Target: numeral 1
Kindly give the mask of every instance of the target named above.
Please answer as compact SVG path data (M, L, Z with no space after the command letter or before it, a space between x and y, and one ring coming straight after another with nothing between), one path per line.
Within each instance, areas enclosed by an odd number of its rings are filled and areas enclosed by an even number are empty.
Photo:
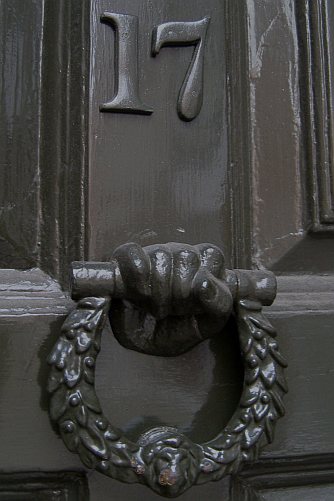
M126 113L152 114L153 109L143 103L139 96L138 59L138 19L136 16L104 12L101 17L101 21L111 24L115 31L115 90L115 94L112 100L101 105L99 110Z
M198 115L201 109L203 101L203 74L204 58L205 40L210 18L207 17L201 20L193 22L170 22L162 24L156 27L153 32L152 49L152 54L157 56L162 46L195 45L195 49L178 97L177 110L180 118L186 121L191 121Z

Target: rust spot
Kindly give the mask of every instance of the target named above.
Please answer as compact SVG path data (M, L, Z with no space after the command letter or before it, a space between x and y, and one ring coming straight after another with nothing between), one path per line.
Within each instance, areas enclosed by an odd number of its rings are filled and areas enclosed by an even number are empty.
M170 469L165 469L160 473L159 480L160 485L171 486L175 485L178 479L178 475Z

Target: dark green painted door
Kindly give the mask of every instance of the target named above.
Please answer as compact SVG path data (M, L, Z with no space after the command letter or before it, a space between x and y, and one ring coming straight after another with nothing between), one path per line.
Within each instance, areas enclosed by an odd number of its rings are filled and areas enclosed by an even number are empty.
M106 261L118 245L134 241L143 246L172 241L191 244L210 242L224 249L228 268L271 269L278 277L277 301L265 311L278 332L281 348L289 362L286 416L278 423L275 439L254 465L246 466L239 475L190 489L180 500L196 500L330 500L334 498L333 365L334 296L333 71L334 9L330 0L182 0L2 0L0 22L1 107L0 134L1 167L0 200L0 500L158 500L158 496L142 486L121 484L83 466L78 457L67 450L48 416L47 357L60 332L61 325L72 306L66 269L73 260ZM243 373L235 329L231 323L221 336L201 343L186 354L172 358L149 356L125 349L114 338L109 326L104 333L95 386L106 415L133 440L148 428L165 424L176 426L196 442L211 439L230 419L241 395ZM167 30L159 48L155 28L164 23L188 23L208 19L185 41L183 31L172 44ZM183 93L185 79L191 91Z

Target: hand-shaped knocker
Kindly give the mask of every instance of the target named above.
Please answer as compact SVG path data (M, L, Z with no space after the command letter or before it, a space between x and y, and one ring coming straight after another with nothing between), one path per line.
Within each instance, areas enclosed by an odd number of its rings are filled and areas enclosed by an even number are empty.
M63 323L61 335L49 357L51 368L48 386L51 397L50 412L52 420L58 423L61 435L69 450L78 453L84 464L120 481L145 483L158 493L170 497L178 496L193 485L219 479L225 474L235 473L244 461L256 458L261 447L272 440L276 420L285 413L281 397L287 390L283 370L286 364L279 351L275 330L262 313L262 306L272 304L276 294L276 282L273 273L261 271L226 270L222 251L212 244L189 245L174 243L142 247L134 242L118 247L109 263L77 262L72 265L72 296L79 302ZM136 443L127 439L120 430L111 425L101 409L95 390L95 366L100 347L100 338L108 312L113 333L122 346L152 355L175 356L188 350L201 341L220 333L232 313L237 321L241 352L244 363L244 387L239 405L229 423L215 438L204 444L195 444L176 429L167 426L152 429L141 435Z

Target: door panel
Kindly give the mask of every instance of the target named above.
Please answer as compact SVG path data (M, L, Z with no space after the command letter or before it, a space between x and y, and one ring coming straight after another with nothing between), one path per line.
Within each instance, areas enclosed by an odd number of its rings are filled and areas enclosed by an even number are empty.
M306 456L286 461L281 461L283 459L259 461L257 465L247 472L237 478L234 479L231 492L233 500L258 500L297 499L301 496L308 500L322 499L329 500L332 498L333 488L333 463L331 455Z
M0 267L29 268L36 264L38 238L37 234L38 194L38 182L36 178L36 165L38 165L39 119L40 82L41 64L40 56L42 44L41 35L43 15L43 2L28 2L23 6L15 2L1 2L1 47L0 52L1 74L1 117L0 142L2 163L1 164L1 226ZM29 231L22 232L23 220Z
M0 501L81 501L88 498L89 494L86 480L84 476L76 473L59 473L49 474L38 473L34 474L1 474Z
M108 258L112 249L127 241L135 241L144 246L159 242L174 241L194 244L200 241L209 241L223 247L229 257L230 226L227 157L227 118L226 63L225 3L219 0L174 2L162 0L153 2L109 1L96 1L91 4L91 27L92 33L90 95L90 146L89 167L90 171L88 221L90 227L89 254L92 260L102 260ZM197 117L191 122L182 121L177 113L178 95L194 50L194 46L181 46L163 47L156 57L151 57L152 31L157 25L169 21L196 21L210 16L204 52L203 105ZM154 110L151 115L100 112L100 105L114 96L117 71L115 32L109 24L101 23L100 18L104 11L129 14L138 18L138 43L139 91L144 102L149 104Z
M38 0L29 0L23 4L19 1L1 1L1 37L0 54L2 71L1 84L1 131L0 136L2 156L1 183L1 206L0 251L1 267L24 269L37 266L63 282L67 282L67 268L70 261L85 257L85 174L87 141L86 137L88 101L87 96L88 88L86 84L89 60L89 1L77 2Z

